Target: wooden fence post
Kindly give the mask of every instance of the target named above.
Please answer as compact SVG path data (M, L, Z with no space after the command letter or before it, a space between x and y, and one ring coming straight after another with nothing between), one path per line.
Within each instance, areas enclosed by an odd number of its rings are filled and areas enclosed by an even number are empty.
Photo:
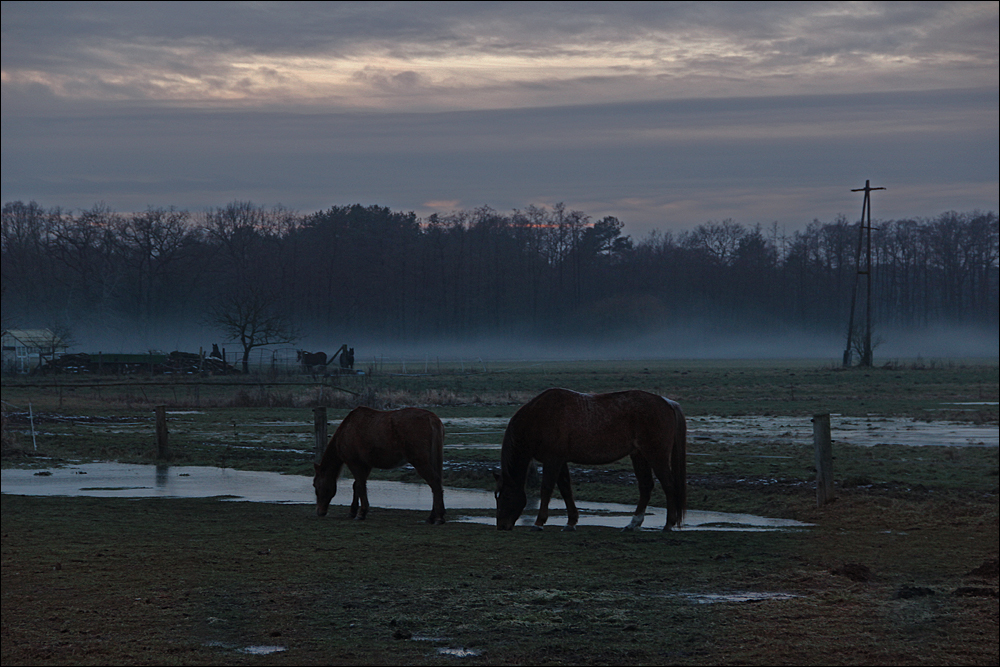
M834 497L832 462L832 446L830 418L830 414L818 414L813 416L813 430L816 461L816 475L817 505L822 506L832 501Z
M326 407L317 407L313 409L314 413L315 454L315 462L320 463L326 448L327 442L327 411Z
M160 405L154 407L156 420L157 459L170 459L170 454L168 446L168 435L165 406Z

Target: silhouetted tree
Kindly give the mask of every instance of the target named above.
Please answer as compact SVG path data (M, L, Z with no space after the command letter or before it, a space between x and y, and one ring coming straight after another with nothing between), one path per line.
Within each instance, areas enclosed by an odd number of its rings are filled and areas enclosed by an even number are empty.
M212 311L211 322L216 325L227 340L238 342L243 349L242 366L244 374L249 372L249 361L251 352L254 348L282 344L292 344L301 337L289 319L279 308L280 298L276 292L253 282L249 282L231 290L220 299Z

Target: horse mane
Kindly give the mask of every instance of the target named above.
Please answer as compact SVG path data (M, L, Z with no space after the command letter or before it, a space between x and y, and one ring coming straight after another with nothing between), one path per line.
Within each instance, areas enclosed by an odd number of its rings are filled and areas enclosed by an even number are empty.
M512 435L513 424L509 424L505 432L501 448L501 475L520 486L527 477L527 469L533 457L527 452L522 438L517 438Z
M343 461L339 455L335 446L334 442L337 436L337 431L329 439L319 464L319 471L326 472L334 468L339 475L339 468L343 466Z

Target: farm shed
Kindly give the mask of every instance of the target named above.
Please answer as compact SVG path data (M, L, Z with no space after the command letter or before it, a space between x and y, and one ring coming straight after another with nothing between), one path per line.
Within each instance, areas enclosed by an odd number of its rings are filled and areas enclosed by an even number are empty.
M68 346L59 336L48 329L11 329L2 331L2 369L4 373L27 373L37 368L46 361L52 360L55 356L66 352Z

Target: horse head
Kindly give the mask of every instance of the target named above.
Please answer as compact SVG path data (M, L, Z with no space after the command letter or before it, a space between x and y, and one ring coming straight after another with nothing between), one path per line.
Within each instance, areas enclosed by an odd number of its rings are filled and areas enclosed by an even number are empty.
M303 358L304 351L302 350L297 350L297 362L302 362Z
M497 482L495 497L497 505L497 530L511 530L522 513L527 503L527 497L523 487L519 488L509 481L505 484L502 476L494 471L494 476Z
M329 470L325 471L321 470L320 464L314 464L315 470L315 474L313 484L316 496L316 510L317 516L326 516L331 502L336 493L337 487L337 471Z

